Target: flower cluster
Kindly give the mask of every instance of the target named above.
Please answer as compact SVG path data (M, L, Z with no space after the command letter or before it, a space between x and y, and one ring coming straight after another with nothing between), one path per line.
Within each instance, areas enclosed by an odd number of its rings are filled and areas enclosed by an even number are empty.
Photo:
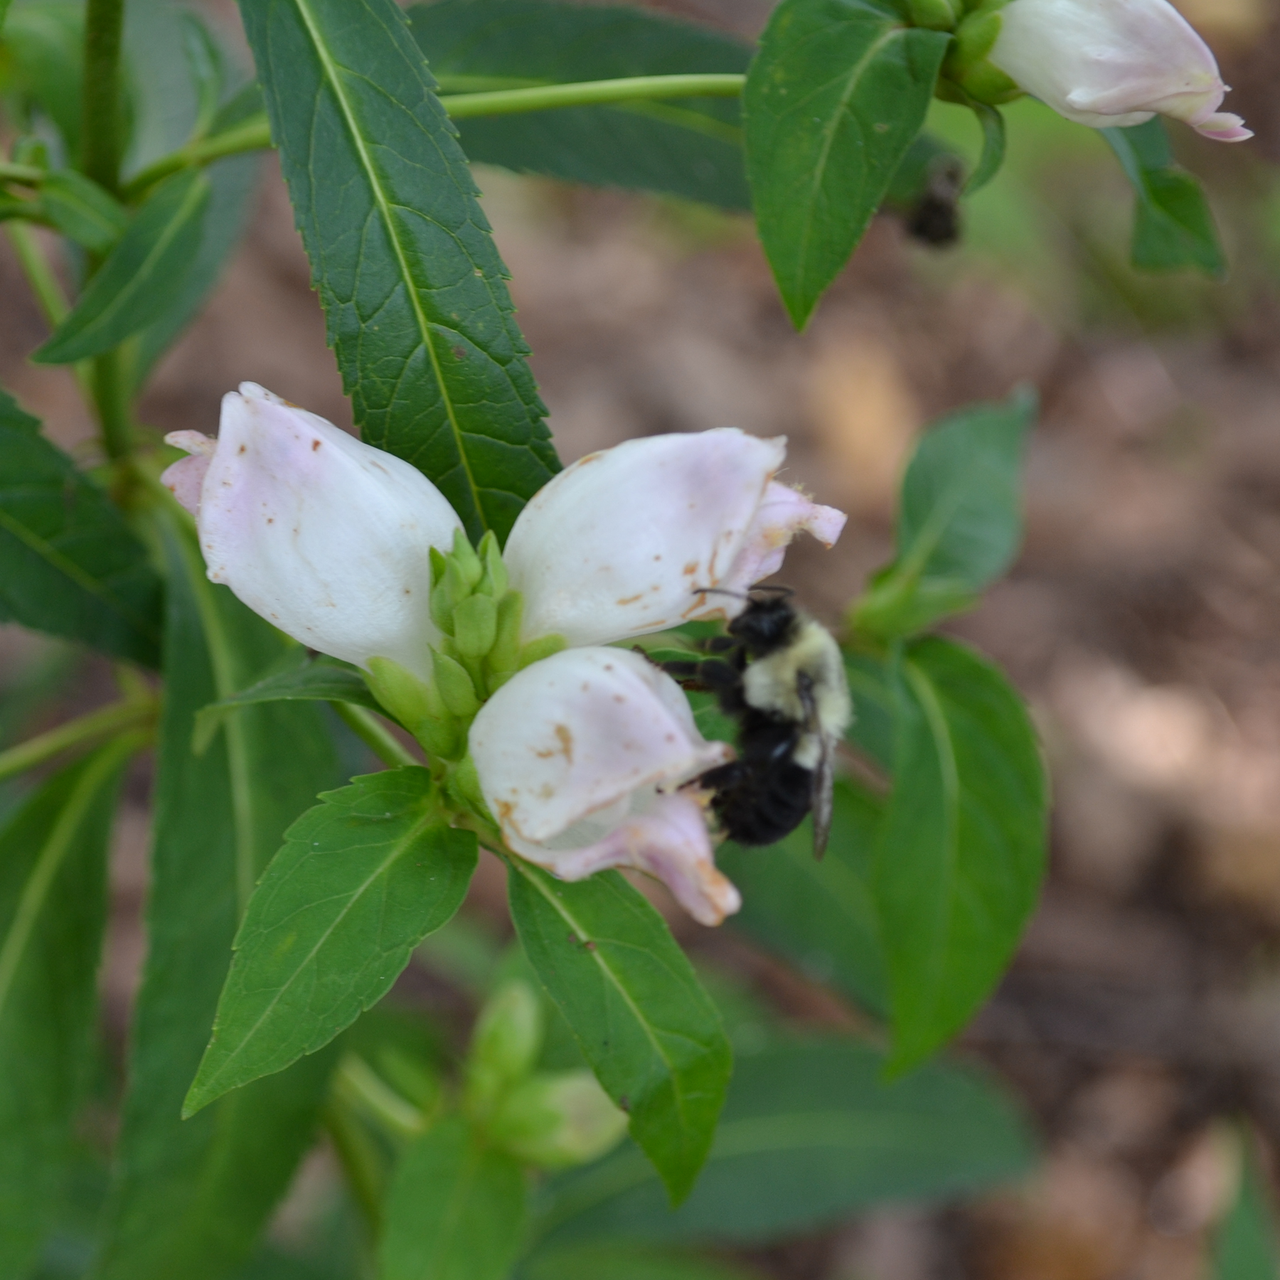
M210 576L294 639L365 669L375 694L425 746L455 801L492 817L509 849L569 880L609 867L634 867L661 878L695 919L714 925L740 905L735 889L715 868L702 798L682 785L730 755L727 745L704 740L676 683L636 653L607 645L700 619L735 615L747 587L779 569L787 544L802 529L831 545L846 517L773 479L785 458L785 440L759 440L732 428L635 440L581 459L549 482L522 511L501 554L491 534L473 551L449 502L416 469L247 382L224 399L218 440L188 431L167 438L192 455L169 468L163 480L193 514Z

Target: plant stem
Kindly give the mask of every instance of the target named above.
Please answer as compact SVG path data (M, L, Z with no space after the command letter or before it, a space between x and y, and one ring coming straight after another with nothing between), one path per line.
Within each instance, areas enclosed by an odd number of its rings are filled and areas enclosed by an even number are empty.
M121 348L116 347L94 358L91 365L91 392L101 428L104 447L108 457L115 462L130 457L134 442L134 432L128 384L123 365Z
M400 1139L412 1138L422 1132L424 1125L424 1114L383 1081L364 1059L354 1054L347 1054L335 1075L333 1087L335 1096L351 1106L364 1110L390 1133Z
M117 190L120 159L120 122L119 118L120 60L125 0L87 0L85 12L84 75L82 98L81 168L85 175L113 193Z
M70 311L70 305L48 260L42 251L30 226L15 220L6 223L5 227L25 276L50 327L55 329Z
M156 701L149 696L145 699L133 697L123 699L70 721L0 753L0 781L27 771L73 748L87 748L106 738L146 724L155 717Z
M639 77L594 81L539 85L447 95L438 99L452 118L515 113L634 100L705 96L738 97L746 80L742 74L705 73ZM135 200L157 182L185 168L203 165L235 154L268 148L271 142L267 118L262 113L226 131L182 147L136 174L122 191L126 200Z
M328 703L339 716L388 767L419 766L423 763L417 758L367 709L350 703L335 701Z
M545 85L534 87L444 96L439 100L452 118L459 119L473 116L507 114L585 105L595 105L639 99L706 96L737 97L743 90L745 76L738 74L682 74L639 77Z
M367 1224L371 1235L376 1239L381 1227L381 1193L385 1176L377 1150L371 1137L351 1110L336 1097L331 1097L323 1112L324 1124L350 1187L353 1197Z
M268 121L265 114L260 114L233 128L185 146L158 160L135 175L124 188L122 194L127 201L135 199L161 180L185 168L201 166L232 155L269 148L271 144Z

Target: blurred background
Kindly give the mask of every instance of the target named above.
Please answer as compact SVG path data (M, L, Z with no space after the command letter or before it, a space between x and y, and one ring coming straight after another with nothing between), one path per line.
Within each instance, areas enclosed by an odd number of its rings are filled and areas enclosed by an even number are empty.
M790 438L789 478L852 515L837 549L798 545L784 573L808 608L833 625L868 573L889 558L895 482L923 425L961 404L1034 384L1044 405L1028 463L1026 548L1011 576L952 630L1004 665L1031 704L1051 763L1056 797L1049 887L1012 971L959 1048L990 1066L1018 1096L1044 1141L1044 1157L1031 1180L973 1204L880 1210L828 1233L738 1255L765 1276L801 1280L1191 1280L1206 1275L1206 1241L1234 1195L1233 1135L1244 1118L1265 1162L1280 1149L1280 94L1280 4L1275 0L1179 0L1214 48L1234 89L1226 104L1258 132L1252 143L1224 148L1172 129L1180 161L1204 179L1233 263L1229 279L1137 276L1127 265L1132 192L1102 139L1027 101L1011 107L1009 165L965 210L961 244L940 250L914 244L894 218L881 217L803 335L791 331L748 221L673 201L582 189L476 169L563 460L634 436L728 425ZM162 364L142 411L149 427L214 431L222 393L249 378L343 425L351 425L278 168L265 158L252 223L209 308ZM110 696L106 666L15 628L0 628L0 739L20 739ZM47 332L5 240L0 236L0 380L87 464L94 460L89 422L69 373L25 363ZM672 916L683 942L765 1018L855 1027L859 1016L824 989L751 949L728 928L713 933ZM104 977L117 1067L142 950L148 778L139 770L121 820L114 863L116 913ZM463 1033L469 1005L455 970L426 961L409 972L395 995ZM651 7L752 37L765 22L768 0L658 0ZM274 1231L296 1237L333 1192L334 1172L322 1154L308 1164ZM506 927L500 874L494 865L478 878L464 927L497 943ZM962 150L977 152L977 130L965 112L938 104L930 127ZM233 5L208 6L233 31Z

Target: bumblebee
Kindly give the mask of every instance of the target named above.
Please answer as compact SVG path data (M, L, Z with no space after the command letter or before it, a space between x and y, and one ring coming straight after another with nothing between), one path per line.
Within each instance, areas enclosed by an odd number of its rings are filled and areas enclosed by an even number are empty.
M699 660L663 662L663 668L686 686L716 693L722 711L737 720L737 759L703 773L691 783L712 793L711 805L728 837L749 847L773 844L796 828L811 809L814 816L814 853L822 857L831 827L834 750L853 717L841 650L828 630L793 606L789 588L753 588L744 610L728 624L728 635L708 642L707 650L716 656Z

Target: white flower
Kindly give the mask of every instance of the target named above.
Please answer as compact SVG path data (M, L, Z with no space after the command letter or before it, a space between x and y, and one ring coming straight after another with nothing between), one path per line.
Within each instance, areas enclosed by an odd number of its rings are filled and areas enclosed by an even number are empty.
M730 595L704 594L706 587L740 594L781 566L786 545L803 528L830 546L838 537L847 518L841 512L815 504L773 478L785 458L785 439L760 440L733 428L640 438L584 457L551 480L524 508L511 531L504 554L513 588L524 593L524 637L559 634L571 645L599 644L669 628L693 619L737 614L746 602Z
M161 479L196 517L199 540L211 580L225 584L252 609L307 646L363 666L374 656L389 657L423 678L431 676L429 645L440 636L430 617L430 548L448 549L461 522L445 498L416 468L392 455L366 445L316 415L293 406L255 384L247 383L224 397L217 441L195 432L174 432L167 441L194 454L170 467Z
M674 681L637 654L617 649L588 647L566 650L526 668L505 685L481 709L470 729L470 748L484 796L511 850L568 881L579 880L607 867L633 867L665 881L680 905L702 924L715 925L740 907L739 893L715 867L702 803L680 786L733 754L726 745L701 738L684 695Z
M1159 113L1185 121L1206 137L1222 141L1240 141L1252 136L1238 116L1218 111L1226 90L1211 50L1168 0L1013 0L999 11L1002 29L988 59L1021 87L1070 120L1096 128L1125 127L1142 123Z

